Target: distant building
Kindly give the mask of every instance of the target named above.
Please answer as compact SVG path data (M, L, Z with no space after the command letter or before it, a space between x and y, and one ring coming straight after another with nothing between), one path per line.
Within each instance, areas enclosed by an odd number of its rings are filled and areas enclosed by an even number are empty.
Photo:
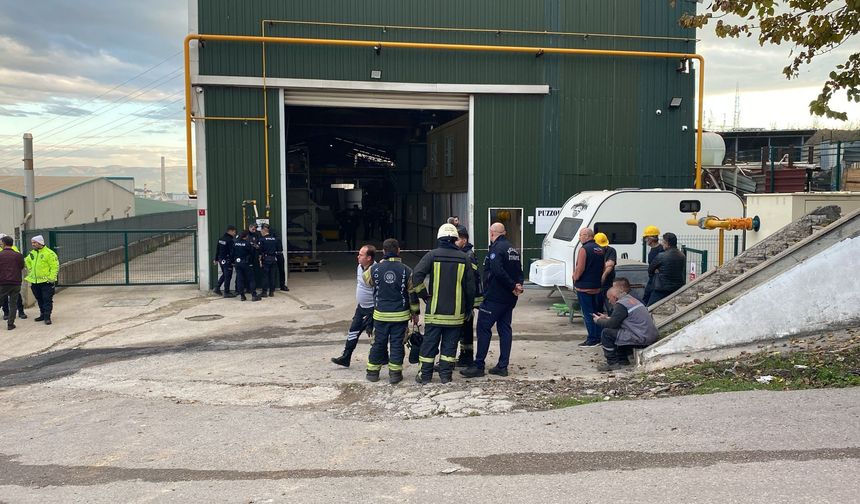
M30 218L25 227L29 229L50 228L130 217L136 214L133 188L134 179L102 177L70 177L36 176L35 181L35 218ZM17 233L25 219L24 194L24 176L0 176L0 232L10 234Z

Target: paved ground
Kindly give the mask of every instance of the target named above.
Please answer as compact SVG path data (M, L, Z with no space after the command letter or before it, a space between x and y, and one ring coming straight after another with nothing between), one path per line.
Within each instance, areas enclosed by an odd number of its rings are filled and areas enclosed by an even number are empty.
M339 353L353 305L349 264L320 273L291 274L292 292L256 303L205 297L185 288L67 289L58 295L53 327L22 320L17 330L0 334L0 502L330 502L467 500L477 502L854 502L860 487L855 476L860 466L860 389L771 393L750 393L599 403L561 410L523 412L515 393L507 393L504 379L489 378L423 387L407 382L395 387L362 381L368 343L364 338L351 369L338 368L327 361ZM592 371L599 351L576 348L584 332L546 309L550 302L541 291L529 291L515 312L516 339L511 381L571 378L608 379Z

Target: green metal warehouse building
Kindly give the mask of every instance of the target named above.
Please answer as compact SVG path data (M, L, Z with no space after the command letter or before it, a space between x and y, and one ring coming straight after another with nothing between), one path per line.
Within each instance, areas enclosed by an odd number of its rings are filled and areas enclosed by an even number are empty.
M695 152L695 73L684 59L554 54L552 47L695 54L695 32L677 25L682 13L695 11L696 1L586 0L189 0L189 30L192 34L282 37L325 40L317 43L262 43L254 41L191 40L189 45L196 184L198 194L200 287L208 290L215 278L211 263L214 242L227 225L251 218L253 199L261 217L287 233L290 251L345 250L344 227L358 226L358 240L394 236L408 249L427 249L435 242L435 230L449 215L459 215L479 249L487 247L486 230L492 219L507 223L512 241L524 250L526 272L529 259L539 257L543 237L534 223L535 208L558 207L576 191L625 187L692 187ZM458 48L392 47L392 42L543 48L547 51L501 52ZM369 45L333 45L330 40L367 41Z

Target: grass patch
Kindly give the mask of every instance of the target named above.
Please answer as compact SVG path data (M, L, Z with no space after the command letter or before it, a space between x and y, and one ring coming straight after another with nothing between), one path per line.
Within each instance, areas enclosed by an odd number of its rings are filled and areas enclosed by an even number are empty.
M588 396L584 397L573 396L569 397L559 397L552 400L551 402L554 407L558 409L583 405L598 402L603 402L603 396Z
M860 345L855 344L837 349L829 348L817 348L785 353L774 352L743 355L738 359L690 364L642 375L616 377L599 383L591 382L581 382L556 388L549 396L547 406L554 408L564 408L602 401L606 395L613 400L634 399L757 390L775 391L849 387L860 386Z

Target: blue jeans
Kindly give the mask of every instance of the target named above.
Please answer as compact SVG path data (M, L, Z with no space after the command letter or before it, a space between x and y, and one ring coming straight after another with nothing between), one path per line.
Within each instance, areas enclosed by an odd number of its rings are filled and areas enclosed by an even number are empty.
M602 329L594 322L592 317L599 305L600 298L600 294L590 294L577 291L577 295L583 316L585 325L588 335L586 341L589 343L599 343Z
M489 348L493 325L496 326L500 344L500 352L497 367L504 370L508 367L512 344L512 314L515 304L510 305L488 301L484 301L479 309L476 331L477 339L477 349L474 362L475 367L482 369L485 367L485 361Z

